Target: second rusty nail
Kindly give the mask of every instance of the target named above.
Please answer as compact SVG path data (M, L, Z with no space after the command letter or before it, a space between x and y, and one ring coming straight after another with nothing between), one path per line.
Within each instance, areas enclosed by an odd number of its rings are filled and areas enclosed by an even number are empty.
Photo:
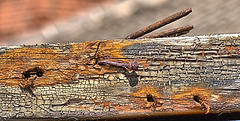
M192 9L190 8L186 8L188 9L185 9L168 17L151 25L150 25L147 27L140 30L129 35L124 38L126 39L135 39L142 36L155 30L174 21L175 21L187 15L192 12Z
M169 30L165 31L159 33L146 36L142 37L141 38L141 39L146 38L157 38L164 37L177 36L188 33L192 28L193 30L193 26L192 25L189 25L185 26Z

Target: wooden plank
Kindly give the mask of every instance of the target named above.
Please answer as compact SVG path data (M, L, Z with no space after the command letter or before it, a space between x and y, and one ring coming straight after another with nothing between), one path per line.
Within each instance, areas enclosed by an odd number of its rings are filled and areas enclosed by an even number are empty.
M240 97L240 55L239 51L240 43L240 34L224 34L193 36L151 39L117 40L110 40L92 41L81 43L32 45L4 46L0 47L1 69L0 78L0 115L1 119L32 118L36 119L61 118L93 119L133 117L156 116L193 114L202 114L207 115L240 112Z

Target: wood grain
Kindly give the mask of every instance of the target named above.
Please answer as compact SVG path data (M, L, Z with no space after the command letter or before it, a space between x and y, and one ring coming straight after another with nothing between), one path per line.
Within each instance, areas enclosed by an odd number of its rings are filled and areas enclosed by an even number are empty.
M0 47L1 56L0 91L0 115L1 119L5 119L32 118L36 119L43 118L57 118L96 119L130 117L158 116L165 115L200 114L208 115L213 114L219 114L240 112L240 55L239 51L240 43L240 34L217 34L215 35L208 35L177 37L171 38L147 39L121 40L110 40L92 41L81 43L57 44L28 45L12 46L4 46ZM111 65L98 65L98 60L129 64L133 61L137 61L139 65L138 70L131 70ZM29 79L24 78L22 73L34 67L38 67L44 70L43 76L39 77L32 75ZM18 86L24 83L25 88ZM32 89L26 88L31 86Z

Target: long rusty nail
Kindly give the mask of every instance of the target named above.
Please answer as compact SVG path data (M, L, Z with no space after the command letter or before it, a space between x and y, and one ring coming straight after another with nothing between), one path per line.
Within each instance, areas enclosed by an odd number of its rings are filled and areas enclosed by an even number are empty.
M146 36L142 37L141 38L141 39L146 38L158 38L163 37L176 36L180 36L180 35L188 33L189 31L193 29L193 26L192 25L189 25L185 26L169 30L165 31L159 33Z
M147 27L140 30L129 35L124 38L126 39L135 39L142 36L155 30L174 21L175 21L187 15L192 12L192 9L190 8L186 8L188 9L185 9L168 17L151 25L150 25Z

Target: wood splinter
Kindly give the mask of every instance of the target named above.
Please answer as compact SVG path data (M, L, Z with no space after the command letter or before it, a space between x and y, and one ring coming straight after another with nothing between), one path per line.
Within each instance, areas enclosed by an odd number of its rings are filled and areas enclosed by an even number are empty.
M206 113L204 114L208 114L210 110L210 106L201 99L202 98L197 95L195 95L194 97L193 95L193 100L198 103L205 108L206 108Z

